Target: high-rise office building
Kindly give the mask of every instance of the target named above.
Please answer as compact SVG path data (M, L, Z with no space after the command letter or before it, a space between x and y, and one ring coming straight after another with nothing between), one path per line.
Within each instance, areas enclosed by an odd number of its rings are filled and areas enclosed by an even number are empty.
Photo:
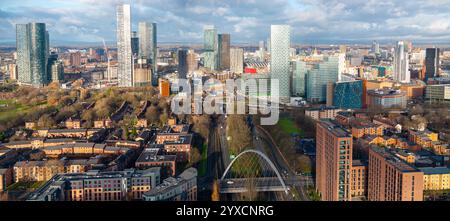
M408 54L408 47L404 41L398 41L396 45L394 55L394 77L393 75L394 81L402 83L410 83L409 59Z
M259 44L259 57L261 62L264 62L265 60L265 45L264 41L260 41Z
M118 60L118 85L121 87L133 87L133 68L131 36L131 12L130 5L125 4L117 6L117 38Z
M230 68L230 34L219 34L218 37L218 53L219 69L222 70L229 70Z
M243 73L244 69L244 52L242 48L231 48L230 51L230 70L232 73L241 74Z
M439 56L440 51L439 48L428 48L426 49L425 66L425 79L436 77L440 76L439 75L439 69L440 65Z
M19 83L32 85L38 87L40 87L49 83L49 78L47 68L49 53L49 36L44 23L31 23L27 24L16 24L16 40L17 54L18 76Z
M157 53L157 24L155 23L143 22L139 22L138 26L139 36L139 57L145 57L150 60L152 68L152 85L157 87L158 83L157 62L158 51Z
M188 51L184 49L179 49L177 53L178 53L178 77L182 79L186 79L186 78L188 71Z
M296 60L291 62L293 75L292 73L292 85L293 93L291 93L295 96L305 96L306 83L306 79L307 67L306 62L300 60Z
M351 179L352 157L352 135L333 121L328 119L325 119L317 123L316 138L316 181L317 189L321 195L321 199L325 201L347 201L351 200Z
M64 67L63 62L59 61L56 61L52 64L51 69L51 78L52 82L60 82L64 80Z
M372 44L372 52L376 54L380 54L380 46L378 42L377 41L373 41Z
M139 53L139 38L137 32L133 31L132 34L131 41L132 53L133 57L137 57Z
M195 50L189 50L187 55L188 73L190 73L198 69L198 65L197 54L193 51Z
M326 101L327 88L327 84L331 82L333 83L338 81L339 75L339 69L340 55L334 55L330 56L325 56L322 60L315 63L312 66L308 71L306 77L306 96L308 101L313 102L321 102Z
M369 151L368 178L368 201L423 201L423 172L405 162L397 157L386 148L383 148L375 146L370 146Z
M208 68L211 70L217 70L218 68L218 38L217 31L214 26L206 26L204 30L204 67Z
M290 66L289 62L290 42L290 25L271 25L271 36L270 67L271 79L277 79L279 82L279 98L280 102L290 102Z

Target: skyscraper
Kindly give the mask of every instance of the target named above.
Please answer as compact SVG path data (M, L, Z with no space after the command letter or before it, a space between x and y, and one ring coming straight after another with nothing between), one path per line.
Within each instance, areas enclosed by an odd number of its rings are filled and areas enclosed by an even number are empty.
M378 42L377 41L373 41L372 44L372 52L376 54L380 54L380 46Z
M440 59L439 56L440 51L439 48L428 48L426 49L425 66L425 79L436 77L438 77L439 73L439 69L440 65L439 60Z
M352 135L333 121L326 119L317 123L316 138L317 142L316 147L316 180L317 190L320 192L322 200L327 201L346 201L351 200L351 178L352 156Z
M133 57L138 56L139 52L139 39L137 33L138 32L133 31L132 34L131 41L132 53Z
M405 43L404 41L398 41L396 47L395 46L394 59L394 81L402 83L410 83L409 61L408 54L408 47Z
M118 85L121 87L133 87L133 74L132 55L131 32L131 12L130 5L126 4L117 6L117 37L118 59Z
M230 34L219 34L218 37L218 53L219 69L222 70L229 70L230 68Z
M305 96L306 81L306 77L307 69L306 62L299 60L297 60L292 62L293 80L292 85L293 91L293 95L296 96Z
M244 73L243 72L244 66L243 68L244 62L244 52L242 48L231 48L230 51L230 71L233 73L240 74Z
M320 62L314 63L308 71L306 75L306 96L308 101L313 102L321 102L326 101L327 88L327 84L331 82L332 83L337 82L339 77L339 64L341 56L338 53L337 55L329 56L324 57Z
M158 86L157 61L157 24L155 23L143 22L139 22L138 26L139 36L139 57L145 57L150 60L152 68L152 86Z
M206 26L204 32L204 67L208 68L211 70L217 70L218 68L218 40L217 31L214 26Z
M38 87L40 87L49 83L49 79L52 79L48 75L47 67L49 54L49 36L44 23L31 23L27 24L16 24L16 42L18 58L17 57L18 71L18 77L19 83L28 84Z
M187 55L188 73L192 72L198 69L198 67L197 54L193 51L195 50L189 50Z
M260 61L264 62L265 60L265 45L264 41L260 41L259 44L259 51Z
M180 49L179 51L178 49L178 77L182 79L186 79L187 74L188 70L188 51L184 49Z
M289 102L290 98L290 67L289 63L290 41L290 25L271 25L271 52L270 67L271 79L278 79L279 83L279 96L281 102Z

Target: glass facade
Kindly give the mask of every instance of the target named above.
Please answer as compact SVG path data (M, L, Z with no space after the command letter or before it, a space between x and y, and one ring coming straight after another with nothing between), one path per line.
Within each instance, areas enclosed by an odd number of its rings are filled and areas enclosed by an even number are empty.
M291 81L290 72L289 54L290 52L290 25L272 25L271 28L270 64L271 79L278 79L279 83L279 92L280 102L289 102L290 98L290 79Z
M219 43L218 47L219 51L218 52L218 56L219 66L220 70L229 70L230 68L230 34L219 34L218 37L218 43Z
M292 73L293 71L292 77L293 81L292 82L292 86L293 90L292 94L295 96L305 96L306 82L307 65L306 62L297 60L299 61L294 61L291 63L292 67Z
M18 77L20 83L29 84L38 87L48 84L51 77L48 75L47 66L49 55L49 37L44 23L31 23L27 24L18 24L16 27L16 39L18 58L17 65L18 63Z
M208 68L211 70L217 70L219 65L218 58L218 38L217 31L214 26L207 26L204 31L204 67Z
M349 109L361 109L363 106L362 97L363 99L363 81L358 81L340 82L336 83L334 87L333 98L333 106L340 108Z
M117 6L117 38L118 60L118 85L121 87L133 87L132 57L131 34L131 12L130 5L123 5Z
M158 83L157 66L157 24L155 23L143 22L139 22L138 26L139 44L139 57L144 57L149 60L150 60L153 78L152 76L152 85L156 87Z
M338 81L339 73L339 63L340 59L339 56L327 56L329 57L324 57L322 61L315 64L313 66L307 73L306 77L307 81L306 94L307 100L311 102L325 102L326 98L327 83L331 82L333 83Z

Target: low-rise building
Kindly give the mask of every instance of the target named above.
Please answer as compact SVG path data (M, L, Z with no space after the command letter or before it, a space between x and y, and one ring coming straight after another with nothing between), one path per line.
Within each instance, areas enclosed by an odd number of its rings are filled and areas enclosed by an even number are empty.
M5 191L8 186L13 183L13 177L12 168L0 168L0 192L1 192Z
M170 133L159 133L161 134L157 134L155 142L156 144L160 144L164 145L164 151L169 154L173 154L176 155L177 162L185 162L189 161L190 157L190 153L192 146L192 134Z
M181 173L177 178L171 177L166 179L159 185L148 192L143 194L143 200L148 201L197 201L197 170L194 168L190 168Z
M135 163L135 167L140 169L144 169L152 167L161 167L162 169L161 176L164 177L171 176L175 176L176 168L176 155L164 155L160 152L162 152L160 148L146 148L141 154L138 158Z
M91 171L83 173L67 174L60 174L56 175L44 185L29 196L28 201L112 201L135 200L141 200L143 193L150 191L160 183L160 168L156 167L145 170L140 170L130 169L122 171L105 172Z
M334 107L322 107L318 108L312 108L305 110L305 115L310 117L314 119L314 120L318 120L324 118L331 119L335 119L336 116L338 112L342 111L342 109Z
M450 168L448 167L426 167L422 168L418 168L424 173L424 190L446 190L450 189Z

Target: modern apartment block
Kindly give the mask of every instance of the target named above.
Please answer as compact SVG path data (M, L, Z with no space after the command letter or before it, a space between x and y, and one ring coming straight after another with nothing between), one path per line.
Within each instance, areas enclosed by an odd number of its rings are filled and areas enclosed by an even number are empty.
M118 61L118 82L120 87L133 87L133 73L132 56L131 33L131 10L129 4L126 4L117 6L117 39Z
M143 194L143 200L146 201L197 201L197 170L194 168L188 168L176 178L170 177L164 180L161 184L149 191Z
M28 201L111 201L138 200L142 199L142 194L149 191L157 186L160 182L160 168L156 167L145 170L140 170L130 169L122 171L105 172L91 171L84 173L62 174L56 175L39 189L34 192L28 197Z
M279 92L280 102L289 102L291 93L290 94L291 89L290 80L291 82L290 70L289 53L290 49L291 29L289 25L271 25L271 34L270 69L271 79L275 79L279 81Z
M391 152L386 148L382 148L375 146L371 146L369 150L368 177L368 200L373 201L423 201L424 173L421 171L395 156L395 154Z
M352 146L353 142L351 134L333 121L328 119L324 119L317 123L316 136L316 186L321 195L321 199L325 201L351 201L351 195L352 151Z

